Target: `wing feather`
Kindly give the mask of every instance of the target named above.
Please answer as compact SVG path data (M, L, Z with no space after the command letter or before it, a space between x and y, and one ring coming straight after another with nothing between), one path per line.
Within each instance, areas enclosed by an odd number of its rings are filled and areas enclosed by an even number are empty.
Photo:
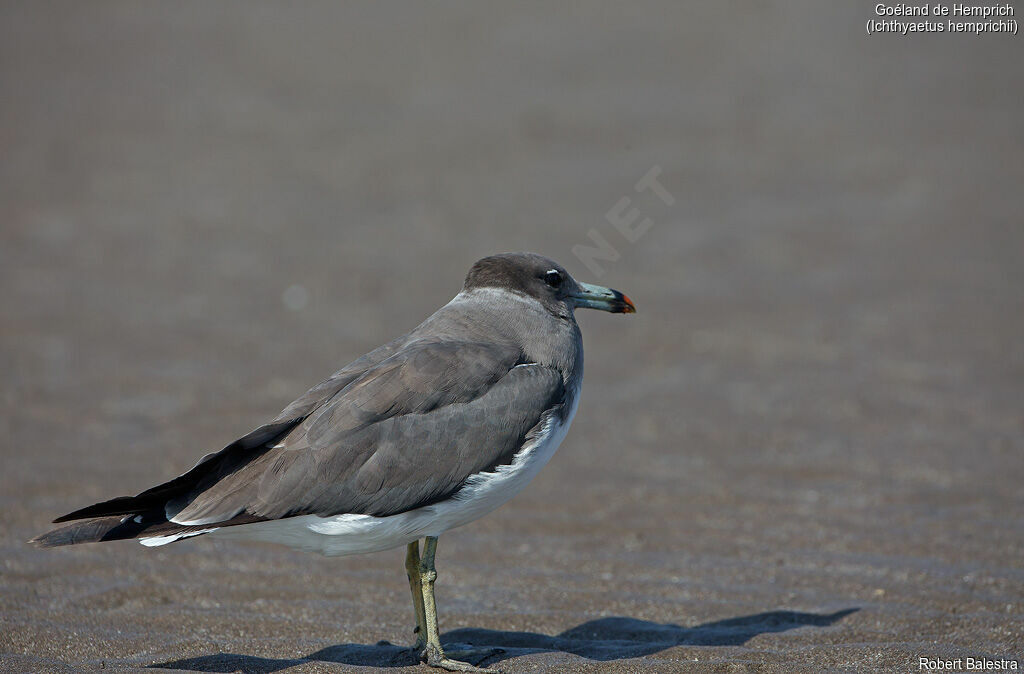
M508 462L545 413L564 403L565 391L560 372L537 364L521 368L522 353L510 345L422 340L405 346L356 377L297 424L279 443L236 471L186 495L184 506L172 521L197 525L224 521L242 515L272 519L302 514L332 515L354 513L387 516L439 501L457 491L470 476Z

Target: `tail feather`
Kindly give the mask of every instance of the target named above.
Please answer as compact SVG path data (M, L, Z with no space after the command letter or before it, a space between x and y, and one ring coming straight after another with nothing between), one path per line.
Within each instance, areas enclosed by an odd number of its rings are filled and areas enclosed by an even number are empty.
M146 490L135 496L121 496L85 507L57 518L54 523L72 522L31 539L29 543L45 548L82 543L139 538L152 539L150 545L161 544L184 538L203 534L220 527L240 525L267 519L243 513L228 520L199 526L183 525L168 521L168 504L184 503L225 476L233 473L264 453L306 417L300 414L292 418L263 425L218 452L206 455L189 471L169 481Z
M29 543L44 548L90 542L94 542L135 538L144 532L149 526L136 521L133 516L108 516L76 521L54 529L30 540Z
M139 538L144 540L158 537L162 539L161 544L175 541L183 538L201 535L225 526L235 526L265 520L266 518L246 514L242 514L224 522L202 525L183 525L167 521L161 512L136 515L106 516L76 521L54 529L31 539L29 543L41 548L46 548L85 543Z

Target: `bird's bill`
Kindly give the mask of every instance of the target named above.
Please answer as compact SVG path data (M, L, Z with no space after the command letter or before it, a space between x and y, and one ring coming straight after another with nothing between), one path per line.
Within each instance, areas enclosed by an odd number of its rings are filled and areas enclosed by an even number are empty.
M570 298L576 307L592 308L615 313L635 313L636 309L632 301L624 294L616 290L588 283L579 283L580 292L572 294Z

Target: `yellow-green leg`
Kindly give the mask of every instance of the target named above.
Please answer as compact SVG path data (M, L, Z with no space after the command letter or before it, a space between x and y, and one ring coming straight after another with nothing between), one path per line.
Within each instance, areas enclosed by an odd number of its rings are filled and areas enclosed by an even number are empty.
M418 540L408 544L405 565L411 591L416 619L416 627L414 633L417 638L411 649L418 653L423 649L426 643L426 634L424 605L421 581L419 546Z
M434 564L437 542L437 537L425 537L423 553L419 566L426 642L420 658L429 665L450 671L469 672L496 672L496 670L475 667L468 663L450 659L445 655L440 642L437 619L437 613L434 592L434 583L437 576ZM486 655L494 654L493 650Z

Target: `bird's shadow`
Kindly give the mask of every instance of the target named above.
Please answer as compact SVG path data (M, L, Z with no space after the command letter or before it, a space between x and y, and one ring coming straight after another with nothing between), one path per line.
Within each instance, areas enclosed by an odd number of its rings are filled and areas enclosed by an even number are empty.
M626 617L609 617L588 621L554 636L528 632L515 632L470 628L457 629L442 635L442 643L446 650L473 649L498 649L484 664L492 665L503 660L533 653L554 652L568 653L596 661L608 661L645 656L677 646L740 646L759 634L782 632L806 626L826 627L855 612L859 608L849 608L828 614L787 611L773 611L710 622L687 628L672 624L662 624ZM301 658L277 659L226 653L221 653L154 664L149 667L207 672L241 672L245 674L264 674L311 662L326 662L375 667L407 667L419 664L409 648L383 641L374 645L360 644L343 644L327 647Z

